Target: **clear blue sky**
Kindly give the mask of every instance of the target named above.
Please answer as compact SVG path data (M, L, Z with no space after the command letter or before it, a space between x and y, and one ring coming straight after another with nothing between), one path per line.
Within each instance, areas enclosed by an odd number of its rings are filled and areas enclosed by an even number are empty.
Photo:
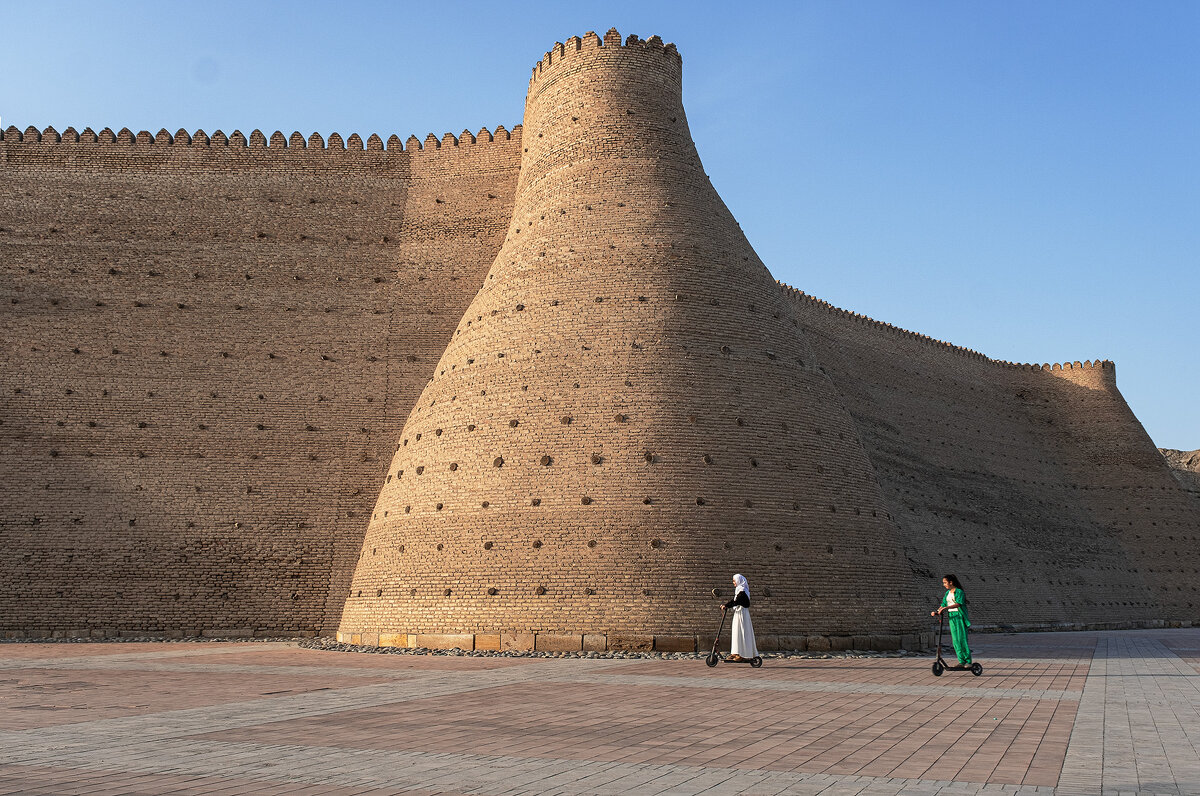
M556 40L608 27L676 42L684 58L686 111L707 172L776 277L839 306L1009 360L1043 362L1107 358L1117 361L1120 388L1154 440L1163 447L1200 448L1200 312L1200 2L897 2L655 3L291 2L17 3L0 4L0 112L4 126L233 130L418 135L519 123L529 69Z

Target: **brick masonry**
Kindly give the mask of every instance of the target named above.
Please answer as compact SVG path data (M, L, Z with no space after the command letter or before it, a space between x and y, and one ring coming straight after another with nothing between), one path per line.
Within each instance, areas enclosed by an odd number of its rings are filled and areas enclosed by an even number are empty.
M970 583L975 623L1019 626L1196 620L1200 614L1200 503L1182 489L1116 387L1115 364L1104 360L1028 366L1001 361L843 311L788 288L821 360L855 419L904 540L905 554L917 576L931 580L951 570Z
M713 631L712 589L738 570L751 577L758 633L779 645L892 644L914 632L944 570L967 581L980 624L1036 625L1187 621L1197 618L1199 503L1179 487L1117 389L1111 362L1016 366L875 322L775 284L703 174L680 102L681 61L673 46L610 33L558 44L533 71L523 128L400 140L252 134L6 130L0 140L0 244L5 365L0 382L0 630L10 635L341 632L374 643L524 648L687 647Z
M378 138L250 136L178 132L172 135L6 131L0 149L0 221L4 356L0 442L0 629L27 634L318 632L336 622L380 476L403 420L504 236L517 174L520 134L502 129L381 147Z

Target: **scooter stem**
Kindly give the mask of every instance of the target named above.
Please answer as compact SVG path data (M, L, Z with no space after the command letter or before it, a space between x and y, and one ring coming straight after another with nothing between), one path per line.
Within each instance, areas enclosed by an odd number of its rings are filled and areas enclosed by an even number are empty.
M722 634L727 611L723 610L720 623L718 628L718 632L714 640L713 646L710 655L715 657L719 641Z

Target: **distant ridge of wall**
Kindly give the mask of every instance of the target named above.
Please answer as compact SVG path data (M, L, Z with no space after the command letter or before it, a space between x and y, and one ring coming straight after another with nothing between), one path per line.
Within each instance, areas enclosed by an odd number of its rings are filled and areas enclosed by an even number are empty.
M1115 364L1110 360L1069 361L1060 363L1021 363L994 359L973 349L961 346L884 322L859 313L843 309L782 282L777 282L781 289L791 299L798 302L807 302L813 307L841 317L849 322L867 325L880 330L884 330L927 344L941 347L955 354L988 362L999 366L1037 371L1052 371L1098 369L1111 372L1115 381Z
M1186 451L1171 449L1159 449L1171 469L1172 474L1184 489L1200 500L1200 450Z

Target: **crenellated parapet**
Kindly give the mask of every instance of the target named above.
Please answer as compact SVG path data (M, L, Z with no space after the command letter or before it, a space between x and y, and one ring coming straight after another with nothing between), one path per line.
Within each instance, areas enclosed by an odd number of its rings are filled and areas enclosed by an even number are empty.
M557 42L535 65L532 70L530 90L532 94L534 84L551 76L556 67L568 63L580 56L586 57L605 51L622 48L628 51L661 56L677 68L681 65L682 60L674 43L665 43L657 34L644 39L631 34L623 41L616 28L610 28L602 38L593 31L586 32L583 37L575 36L569 37L565 43Z
M395 133L385 139L376 133L366 137L353 133L345 137L335 132L325 137L315 131L307 137L298 131L287 135L278 130L268 135L256 128L247 135L238 130L227 134L220 130L209 133L201 129L190 132L182 128L173 133L164 128L155 133L143 130L135 133L127 127L115 132L107 127L97 132L88 127L78 132L71 126L60 133L53 126L40 130L31 126L22 131L13 125L0 132L0 151L10 156L25 152L52 156L85 153L131 155L164 155L175 152L219 152L227 154L268 154L322 156L361 153L376 153L385 158L400 156L408 159L453 153L474 154L500 154L517 158L520 151L521 127L520 123L510 130L501 124L492 131L485 127L474 133L464 129L458 136L448 132L439 137L431 133L422 139L410 135L405 142Z
M1039 371L1084 387L1101 390L1116 390L1116 367L1111 360L1092 360L1036 365L1030 366L1032 370Z
M843 309L780 281L778 285L785 295L794 301L801 302L854 323L875 328L922 343L941 348L950 353L1002 367L1049 373L1076 379L1084 374L1093 375L1100 374L1115 385L1115 363L1110 360L1071 361L1060 363L1021 363L991 358L977 351L884 322L859 313Z

